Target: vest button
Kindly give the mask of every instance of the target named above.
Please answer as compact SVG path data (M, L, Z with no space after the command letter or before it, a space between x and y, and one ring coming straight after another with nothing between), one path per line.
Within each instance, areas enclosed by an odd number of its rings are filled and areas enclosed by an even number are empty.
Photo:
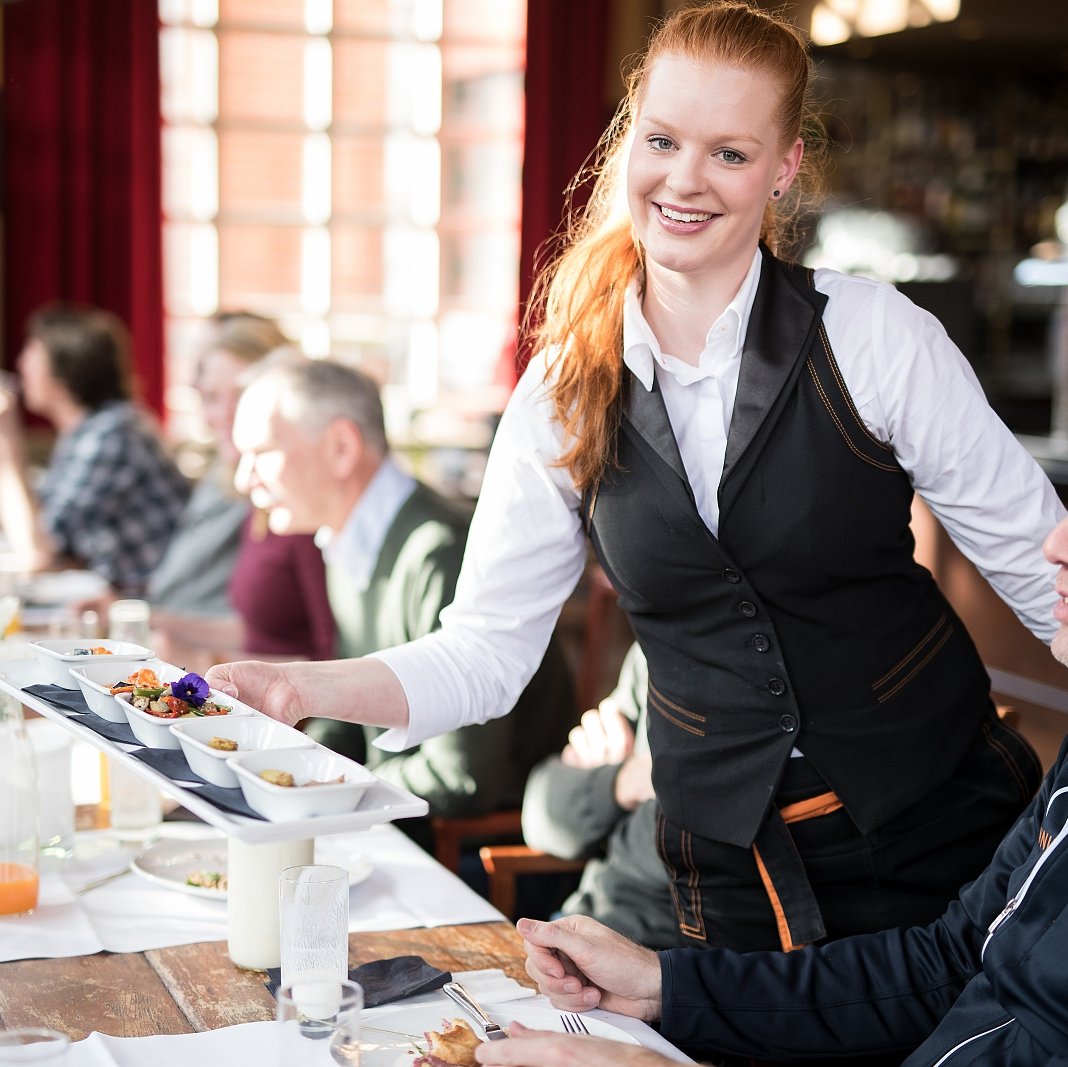
M760 653L765 653L769 651L771 643L767 636L760 634L755 634L752 640L753 648Z
M741 576L734 568L725 568L722 573L723 578L729 583L736 584L741 581Z
M796 731L798 725L796 717L789 714L781 716L779 723L781 730L786 733L792 733Z
M756 616L757 610L756 605L749 601L743 601L738 605L738 609L741 615L746 618L752 618Z
M768 689L771 694L775 696L781 696L785 694L786 690L786 683L779 677L772 677L768 684Z

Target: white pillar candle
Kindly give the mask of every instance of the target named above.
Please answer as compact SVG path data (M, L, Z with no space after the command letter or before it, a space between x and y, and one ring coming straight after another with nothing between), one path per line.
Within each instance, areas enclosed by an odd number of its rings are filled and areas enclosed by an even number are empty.
M230 836L228 850L228 945L230 958L238 966L255 970L280 966L278 878L281 871L288 867L311 864L314 857L314 838L263 844L248 844Z

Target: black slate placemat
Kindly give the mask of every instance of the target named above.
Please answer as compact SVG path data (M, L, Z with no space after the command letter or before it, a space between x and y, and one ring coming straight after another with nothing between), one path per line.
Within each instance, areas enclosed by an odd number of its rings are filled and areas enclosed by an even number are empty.
M136 738L127 722L114 723L99 716L90 710L81 692L68 690L58 686L42 685L25 686L23 691L46 701L54 707L66 713L71 720L85 726L106 739L125 744L141 746L141 742Z
M143 748L132 753L137 758L173 781L195 787L190 789L190 793L205 799L223 810L263 821L264 817L249 807L240 788L226 788L207 782L191 770L181 750Z
M225 811L262 821L264 817L249 807L240 788L225 788L206 782L192 771L182 751L143 747L127 723L113 723L97 715L90 710L80 690L68 690L63 687L41 684L24 687L23 691L46 701L54 707L64 712L70 720L85 726L108 740L136 746L131 754L176 783L196 787L190 791Z

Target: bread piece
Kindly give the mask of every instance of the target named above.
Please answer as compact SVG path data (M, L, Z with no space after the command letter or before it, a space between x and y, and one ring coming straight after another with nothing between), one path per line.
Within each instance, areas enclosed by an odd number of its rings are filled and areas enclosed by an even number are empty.
M425 1036L429 1045L428 1052L414 1060L412 1067L479 1067L473 1053L481 1041L466 1021L460 1018L444 1019L441 1031L426 1031Z

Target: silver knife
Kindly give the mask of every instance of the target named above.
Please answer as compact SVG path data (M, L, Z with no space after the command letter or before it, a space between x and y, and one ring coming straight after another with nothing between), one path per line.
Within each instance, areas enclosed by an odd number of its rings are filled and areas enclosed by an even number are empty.
M504 1039L508 1036L499 1024L492 1022L481 1007L471 996L462 985L456 982L449 982L442 986L443 992L456 1003L482 1027L488 1041Z

